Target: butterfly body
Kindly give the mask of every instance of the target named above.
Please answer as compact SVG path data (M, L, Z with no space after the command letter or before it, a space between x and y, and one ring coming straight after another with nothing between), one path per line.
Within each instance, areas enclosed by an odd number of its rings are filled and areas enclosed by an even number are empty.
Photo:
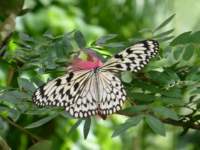
M43 106L49 105L50 106L55 106L64 107L67 112L71 115L77 118L83 118L92 116L97 115L104 116L112 114L120 110L123 104L126 99L126 92L123 85L120 80L116 75L117 72L122 71L132 71L136 72L142 68L147 64L150 58L154 56L157 52L158 48L158 43L153 40L148 40L142 41L134 45L115 55L104 64L98 58L92 54L88 54L90 55L89 59L85 61L79 60L75 60L72 65L72 68L69 73L50 81L46 84L38 88L33 95L33 101L36 105Z

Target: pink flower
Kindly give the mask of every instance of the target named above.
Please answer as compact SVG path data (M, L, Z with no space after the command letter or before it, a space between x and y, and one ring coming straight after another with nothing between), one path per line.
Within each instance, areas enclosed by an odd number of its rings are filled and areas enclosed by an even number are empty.
M83 60L79 58L77 58L73 61L71 66L72 66L73 71L86 70L91 70L102 66L103 64L101 60L96 56L95 52L91 51L88 50L87 55L87 60Z

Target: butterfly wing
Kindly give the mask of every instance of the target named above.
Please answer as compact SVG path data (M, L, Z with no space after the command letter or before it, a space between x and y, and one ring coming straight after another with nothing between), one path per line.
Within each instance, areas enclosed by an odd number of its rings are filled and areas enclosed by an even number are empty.
M82 91L87 91L89 85L94 86L93 80L91 80L93 76L93 71L86 70L82 70L82 71L71 72L63 76L62 76L50 81L37 89L34 93L32 98L34 103L39 106L63 106L72 116L79 117L75 113L75 109L77 109L78 112L83 111L82 116L80 113L80 117L82 117L84 112L88 112L90 109L84 107L84 105L88 102L83 98L81 98L81 101L79 95L82 95L79 93L86 94ZM97 98L93 97L95 94L91 95L90 94L89 100L95 99ZM77 104L77 107L79 106L79 102L81 107L81 108L74 108ZM98 91L90 91L90 93L94 93ZM96 110L95 107L94 110Z
M144 40L146 41L141 41L127 48L123 51L117 54L106 62L102 68L103 70L107 70L115 72L122 71L132 71L136 72L143 68L145 64L147 64L151 58L155 56L158 51L159 47L159 45L157 41L153 40Z
M98 83L99 99L100 101L98 105L98 114L101 115L108 115L116 112L120 110L126 98L126 93L120 79L110 72L106 71L100 71L97 75Z
M102 115L108 115L120 110L122 105L125 100L126 93L120 80L110 72L103 72L99 71L98 73L94 73L94 71L77 71L75 72L70 72L69 74L62 76L50 81L46 84L40 87L34 92L33 97L33 101L36 105L43 106L60 106L65 107L65 110L71 115L75 117L82 118L92 116L97 114Z

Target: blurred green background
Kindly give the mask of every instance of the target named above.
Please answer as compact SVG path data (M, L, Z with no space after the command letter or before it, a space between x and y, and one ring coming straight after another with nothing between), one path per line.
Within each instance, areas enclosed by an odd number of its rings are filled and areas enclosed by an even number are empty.
M151 37L151 32L141 32L150 29L154 29L162 22L174 13L176 14L173 19L163 30L174 28L173 36L176 36L186 31L196 31L200 30L200 1L194 0L115 0L26 0L8 0L1 0L0 5L0 23L1 41L3 41L13 32L14 35L12 40L18 39L17 33L25 33L36 39L42 43L41 37L45 34L50 33L55 37L74 30L78 30L82 32L88 44L89 45L101 36L108 34L118 34L117 41L127 41L133 38L137 38L141 37L146 38ZM136 126L128 130L126 133L112 139L111 136L115 127L127 119L122 116L109 117L106 121L99 118L92 119L92 126L89 134L87 140L85 140L82 131L82 123L74 133L68 134L71 127L76 121L67 118L59 117L38 128L30 129L32 133L37 134L48 140L43 144L44 148L40 146L30 150L43 149L48 149L49 140L54 145L52 149L56 149L64 150L68 149L77 150L87 149L100 150L108 150L113 149L118 150L122 149L133 150L152 150L156 149L167 150L198 150L200 146L200 132L192 130L185 135L181 136L181 128L170 126L167 125L166 136L161 136L154 133L149 129L145 123L141 122ZM14 150L26 150L34 143L27 135L21 132L13 126L11 126L0 118L0 134L2 138L1 143L5 142ZM12 65L12 60L6 61L0 58L0 89L10 86L9 88L16 87L17 82L12 81L12 86L8 85L9 81L10 62ZM39 119L40 117L32 115L27 116L24 114L17 119L20 126L25 126ZM11 42L9 45L11 53L17 46ZM3 26L7 20L9 26ZM30 73L33 77L36 74ZM3 113L3 108L0 109Z

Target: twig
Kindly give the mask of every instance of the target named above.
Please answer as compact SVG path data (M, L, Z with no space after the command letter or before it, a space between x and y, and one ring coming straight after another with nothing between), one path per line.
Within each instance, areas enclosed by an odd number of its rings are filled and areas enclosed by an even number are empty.
M169 124L175 126L177 126L185 128L189 128L193 129L200 130L200 125L198 124L196 124L190 120L186 121L180 120L175 120L171 119L167 118L169 119L164 119L160 118L160 120L164 123ZM139 115L136 113L130 113L122 112L118 112L117 114L126 116L131 117Z
M18 129L27 135L32 139L33 143L35 143L43 139L41 139L41 138L33 134L27 130L23 127L17 124L10 119L6 117L3 117L1 116L3 119L11 125Z

